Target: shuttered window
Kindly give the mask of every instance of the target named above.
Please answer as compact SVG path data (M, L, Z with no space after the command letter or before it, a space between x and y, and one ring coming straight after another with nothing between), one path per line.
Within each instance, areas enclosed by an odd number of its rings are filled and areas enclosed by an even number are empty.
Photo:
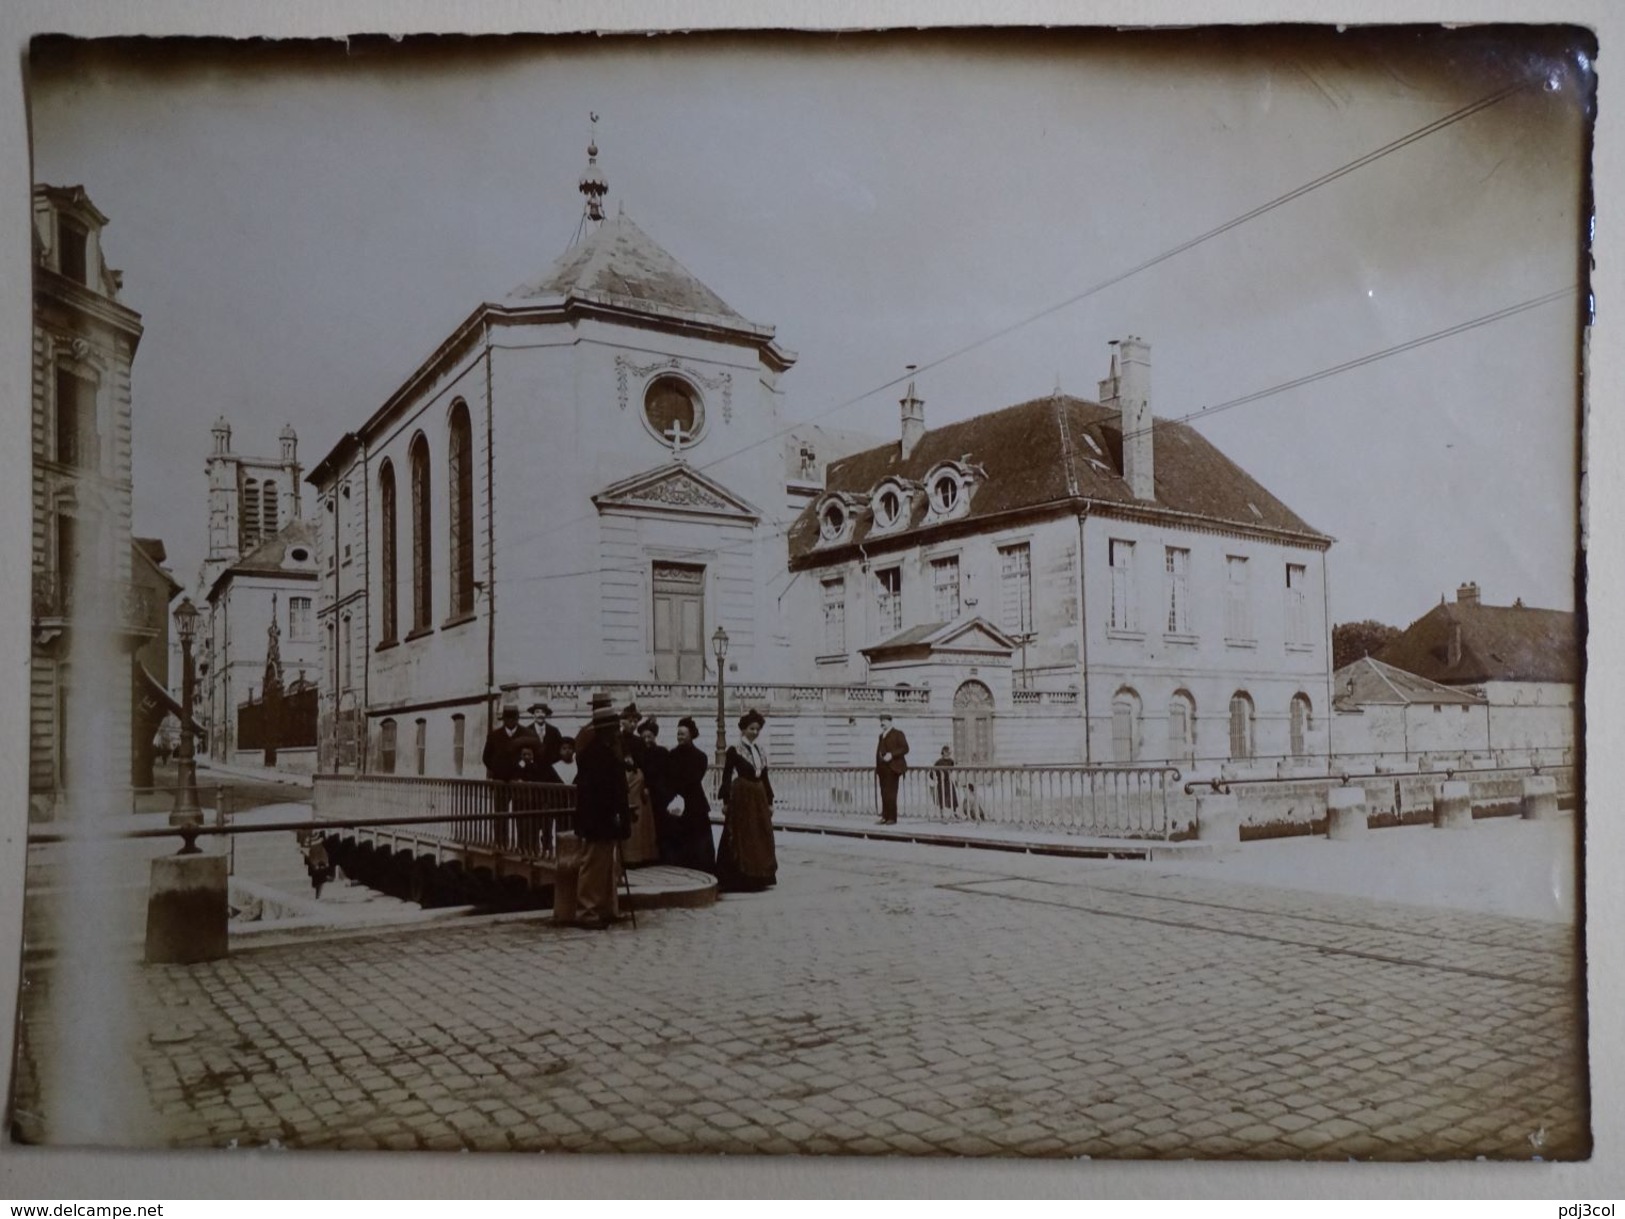
M1033 626L1031 559L1030 544L1023 543L1000 548L1001 568L1001 625L1007 634L1014 636L1024 636L1032 632Z

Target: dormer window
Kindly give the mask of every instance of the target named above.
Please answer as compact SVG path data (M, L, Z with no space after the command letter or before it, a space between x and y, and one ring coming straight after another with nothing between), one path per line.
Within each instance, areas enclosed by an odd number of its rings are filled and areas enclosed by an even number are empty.
M822 509L819 516L821 537L827 542L836 540L844 534L849 524L849 514L843 504L838 500L830 500Z
M89 230L81 223L65 215L58 218L59 247L58 262L60 273L78 283L88 285L88 250Z
M870 508L873 518L873 532L884 533L906 528L911 523L912 495L909 487L896 478L887 478L876 487L870 496Z
M973 473L956 462L944 462L928 473L925 484L928 506L928 521L938 521L959 516L968 510L970 496L974 486Z

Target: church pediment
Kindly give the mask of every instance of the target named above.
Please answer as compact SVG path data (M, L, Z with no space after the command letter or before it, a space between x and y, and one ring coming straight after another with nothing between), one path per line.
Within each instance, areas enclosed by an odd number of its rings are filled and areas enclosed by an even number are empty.
M671 514L718 518L754 525L761 517L759 510L721 484L683 462L675 462L612 484L591 498L601 513L609 511L635 512L639 514Z

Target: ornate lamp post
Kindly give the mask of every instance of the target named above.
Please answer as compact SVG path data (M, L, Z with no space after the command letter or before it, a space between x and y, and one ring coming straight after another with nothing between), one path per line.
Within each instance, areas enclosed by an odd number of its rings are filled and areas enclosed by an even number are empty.
M717 662L717 700L716 723L715 760L717 766L723 766L727 746L726 740L724 704L725 676L725 668L724 663L728 646L728 634L719 624L711 639L712 649Z
M202 824L202 816L197 797L196 782L195 744L192 728L194 712L194 667L192 647L199 612L187 596L173 613L182 650L182 719L178 761L178 776L180 789L176 805L169 818L170 825Z

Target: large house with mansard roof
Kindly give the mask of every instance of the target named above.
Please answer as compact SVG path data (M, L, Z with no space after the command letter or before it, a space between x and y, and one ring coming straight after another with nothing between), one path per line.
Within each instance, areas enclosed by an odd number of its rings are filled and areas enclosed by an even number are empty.
M581 185L588 202L580 238L547 272L482 305L317 465L323 770L477 776L480 744L502 705L546 702L566 729L586 720L590 694L601 687L670 723L683 713L713 724L720 663L732 719L748 704L767 713L767 748L778 764L870 764L876 713L892 712L923 762L949 743L963 763L1173 761L1239 765L1323 753L1330 654L1323 563L1331 539L1313 530L1189 427L1150 419L1148 346L1128 339L1097 403L1047 398L928 431L914 390L903 400L899 439L887 443L815 425L786 426L781 381L796 361L770 327L743 317L623 213L606 218L595 147Z
M1184 768L1280 771L1325 755L1330 693L1325 558L1332 539L1312 528L1193 428L1151 417L1149 345L1132 336L1119 344L1096 403L1057 393L927 431L913 385L901 403L900 439L829 463L824 489L797 519L789 535L788 567L810 589L789 601L797 610L798 669L823 681L858 681L924 692L938 725L925 726L929 745L948 743L960 764L1171 762Z

